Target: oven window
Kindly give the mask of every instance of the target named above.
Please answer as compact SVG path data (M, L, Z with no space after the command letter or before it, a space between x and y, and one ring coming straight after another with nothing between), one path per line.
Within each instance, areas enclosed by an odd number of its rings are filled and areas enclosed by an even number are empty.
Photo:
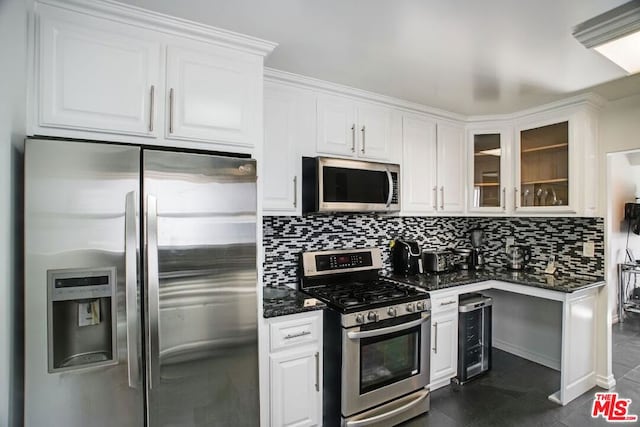
M323 174L323 196L324 202L349 202L378 204L387 202L389 191L388 177L385 171L378 171L332 167L326 166L322 168Z
M410 377L419 374L420 368L420 326L408 330L382 336L362 339L360 351L360 393L363 394L376 389Z

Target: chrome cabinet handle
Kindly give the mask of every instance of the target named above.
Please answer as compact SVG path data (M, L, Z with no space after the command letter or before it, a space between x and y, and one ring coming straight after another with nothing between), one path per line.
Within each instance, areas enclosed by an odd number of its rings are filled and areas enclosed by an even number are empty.
M506 211L506 187L503 187L502 192L502 210L505 211Z
M149 112L150 110L149 123L149 132L153 132L154 128L154 115L155 93L155 86L151 84L150 93L150 107Z
M312 334L311 333L311 331L302 331L302 332L294 334L288 334L283 338L286 339L291 339L300 337L308 335Z
M435 329L434 334L434 346L433 348L434 354L437 354L438 333L438 324L436 321L433 325Z
M429 396L429 391L425 390L421 390L417 398L399 407L384 413L360 420L348 421L344 424L347 427L363 427L368 426L374 424L378 424L401 413L409 410L413 407L421 402Z
M516 187L514 187L514 210L517 210L518 206L517 200L518 198L518 188Z
M319 352L316 352L315 354L316 372L316 376L315 387L317 392L321 391L320 390L319 385Z
M136 227L135 204L135 192L131 191L126 195L125 202L125 284L126 288L125 293L126 327L127 352L128 372L128 383L130 388L138 388L140 380L140 358L138 346L139 338L137 283L137 248Z
M365 134L366 130L364 124L361 129L362 135L362 145L361 150L362 154L365 154Z
M430 314L425 313L422 318L409 322L394 326L371 330L365 331L353 331L347 333L347 337L352 340L358 340L364 338L374 337L388 334L409 329L422 324L426 322L430 319Z
M147 195L146 218L146 256L145 263L147 271L146 278L147 310L148 318L147 327L148 365L149 387L150 389L159 385L159 334L160 330L159 319L159 271L158 264L157 199L154 195Z
M453 300L449 301L440 303L440 306L442 306L454 304L458 301L456 300Z
M351 128L352 134L352 142L351 151L354 152L355 152L355 123L354 123Z
M294 208L297 207L297 176L294 176L293 181L293 206Z
M173 133L174 129L173 127L174 109L174 89L170 87L169 96L169 133Z
M441 186L440 190L441 194L441 202L440 200L441 206L441 210L444 210L444 186Z
M433 189L433 207L434 211L437 211L437 186L434 186Z

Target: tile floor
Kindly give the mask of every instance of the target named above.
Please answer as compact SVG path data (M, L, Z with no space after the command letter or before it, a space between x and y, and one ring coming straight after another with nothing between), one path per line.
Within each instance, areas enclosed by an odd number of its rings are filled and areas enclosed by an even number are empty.
M431 409L429 413L404 423L401 427L435 426L439 427L460 426L468 427L483 426L539 426L576 427L613 425L600 418L592 420L590 413L594 393L603 390L597 387L581 396L563 408L549 401L546 396L556 391L559 385L559 376L558 372L502 351L493 349L493 370L486 375L463 386L449 386L431 393ZM623 397L632 399L629 413L640 415L640 315L634 315L621 324L613 325L613 370L617 383L615 390ZM631 425L628 423L615 423L619 425Z

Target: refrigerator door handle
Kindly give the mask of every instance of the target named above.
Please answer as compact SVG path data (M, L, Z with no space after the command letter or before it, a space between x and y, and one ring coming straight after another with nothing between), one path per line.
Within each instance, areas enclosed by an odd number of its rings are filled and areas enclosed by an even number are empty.
M157 198L153 195L148 195L146 207L146 270L147 320L147 344L148 348L147 355L147 369L149 389L158 386L160 381L159 367L159 282L157 216Z
M125 204L125 291L126 328L128 373L128 382L130 388L138 388L140 381L140 360L138 343L139 337L137 283L137 249L136 226L135 203L135 192L131 191L126 195Z

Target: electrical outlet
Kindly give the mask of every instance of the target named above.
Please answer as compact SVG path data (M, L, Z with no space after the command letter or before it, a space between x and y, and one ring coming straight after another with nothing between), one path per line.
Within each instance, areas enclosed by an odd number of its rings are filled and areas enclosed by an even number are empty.
M585 257L594 257L595 255L595 246L594 242L583 242L583 250L582 255Z
M513 237L507 237L506 239L505 248L505 252L506 254L509 250L511 246L515 245L515 238Z

